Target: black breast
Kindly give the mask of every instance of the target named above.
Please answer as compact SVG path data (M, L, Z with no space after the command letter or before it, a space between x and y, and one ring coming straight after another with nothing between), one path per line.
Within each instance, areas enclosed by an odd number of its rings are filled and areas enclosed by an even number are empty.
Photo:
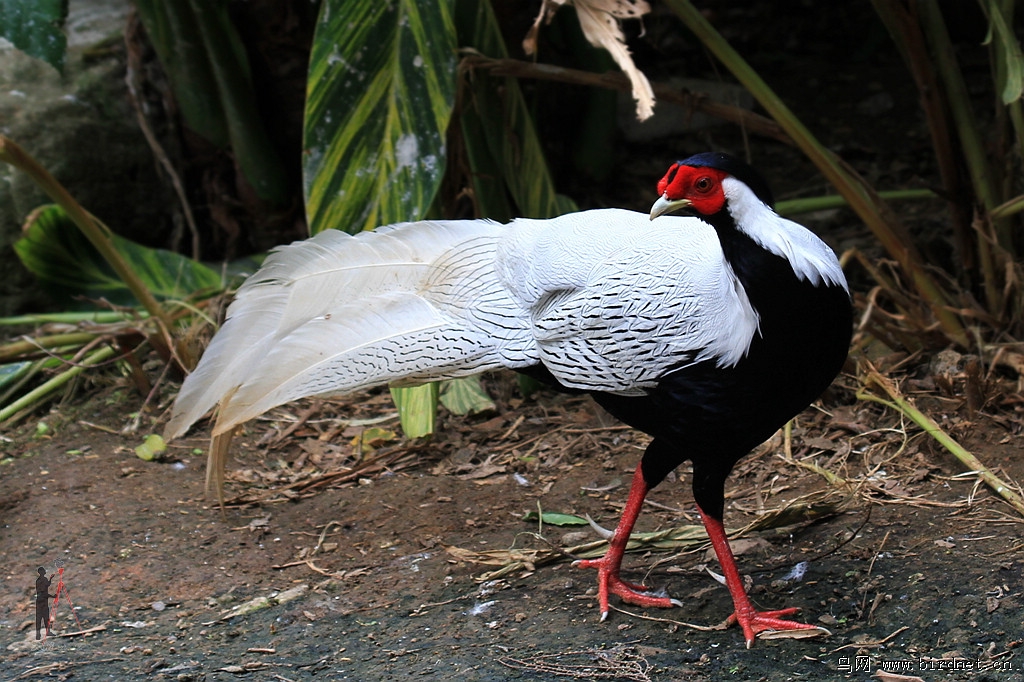
M852 329L852 305L844 288L798 280L788 262L758 246L746 234L718 228L723 249L759 316L759 332L753 340L747 356L733 367L721 368L712 360L675 370L664 377L655 390L646 396L628 397L595 393L594 398L617 418L655 437L659 444L644 455L643 472L648 485L655 486L673 469L687 459L694 462L695 476L694 487L700 506L710 513L721 512L721 485L737 461L816 399L839 373L847 355ZM702 478L708 479L706 500L701 500Z

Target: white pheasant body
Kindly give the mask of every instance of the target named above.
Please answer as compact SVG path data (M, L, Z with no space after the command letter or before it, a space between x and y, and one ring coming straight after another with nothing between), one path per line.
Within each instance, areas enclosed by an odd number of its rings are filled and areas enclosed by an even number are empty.
M696 218L664 216L652 222L646 214L604 208L543 220L518 219L506 226L483 220L406 222L353 236L333 230L277 250L239 290L226 321L183 386L166 432L174 438L219 402L218 434L275 406L305 396L340 394L395 381L411 383L462 376L499 367L519 369L542 363L564 386L636 396L653 387L667 372L691 362L714 358L722 366L740 361L757 330L757 314L724 257L713 227Z

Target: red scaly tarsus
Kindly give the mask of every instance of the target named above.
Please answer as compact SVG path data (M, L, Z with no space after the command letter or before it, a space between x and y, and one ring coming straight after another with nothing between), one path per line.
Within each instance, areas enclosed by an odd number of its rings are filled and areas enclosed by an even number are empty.
M792 615L800 609L793 607L771 611L757 611L752 604L738 570L722 521L709 516L698 506L697 508L715 552L734 603L734 613L726 620L727 624L738 624L743 631L747 648L751 648L757 634L761 632L772 631L821 630L818 626L787 620L782 617Z
M725 198L721 183L728 173L711 167L693 167L676 163L671 166L663 178L658 182L657 189L659 196L665 196L670 200L687 199L691 201L693 210L700 214L711 215L719 212L725 204Z

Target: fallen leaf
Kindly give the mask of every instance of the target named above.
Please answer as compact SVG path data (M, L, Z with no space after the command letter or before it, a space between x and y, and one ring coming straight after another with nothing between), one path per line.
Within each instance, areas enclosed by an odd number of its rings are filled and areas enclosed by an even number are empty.
M772 640L777 639L803 639L821 636L831 636L832 634L828 629L818 626L811 628L792 630L769 630L760 632L756 635L758 639Z

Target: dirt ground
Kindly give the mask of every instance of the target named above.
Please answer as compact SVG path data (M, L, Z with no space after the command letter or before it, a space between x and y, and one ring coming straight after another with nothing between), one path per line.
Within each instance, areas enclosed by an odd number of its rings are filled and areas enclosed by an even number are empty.
M392 409L384 393L361 395L349 403L301 403L256 422L238 439L224 513L203 494L202 436L173 446L164 461L145 462L134 454L143 434L117 435L140 400L122 386L101 387L89 402L67 405L5 437L0 482L0 559L5 568L0 599L0 642L6 679L133 679L152 676L182 680L428 679L793 680L865 679L884 667L930 680L1024 680L1022 606L1024 555L1020 518L928 438L840 387L795 423L789 460L819 464L846 481L833 483L784 459L787 445L781 435L741 463L730 481L727 526L738 529L763 513L813 495L820 517L747 535L735 543L756 603L765 608L798 605L805 620L828 628L832 636L803 640L761 640L747 651L737 629L698 631L685 623L714 626L730 612L729 594L703 568L718 569L705 548L627 554L626 574L665 589L686 607L654 612L627 607L599 623L592 572L572 568L563 556L555 564L520 567L495 580L477 580L492 567L472 562L486 551L548 547L524 515L533 510L585 515L613 527L644 439L607 418L589 399L542 392L524 401L515 396L512 377L489 378L499 411L471 418L443 416L443 430L432 442L410 443L388 433L396 420L355 427L342 420L388 417ZM967 423L948 400L950 430L1010 479L1024 478L1020 421L978 414ZM638 530L660 530L698 523L684 469L653 492ZM33 596L38 566L51 574L62 564L64 585L51 637L35 641ZM540 534L555 547L600 539L587 528L546 525Z
M856 382L849 375L794 423L789 441L781 434L738 466L728 484L726 527L739 529L790 505L789 524L748 532L735 542L741 573L750 577L752 598L762 609L799 606L800 618L828 629L832 635L802 640L760 640L748 651L737 629L712 629L732 611L729 595L708 573L719 568L706 549L668 540L626 556L625 576L664 588L686 606L657 612L625 607L599 622L593 573L570 567L566 550L600 538L586 526L543 525L523 517L538 511L590 516L603 526L614 527L645 439L602 413L589 399L544 392L520 399L510 375L486 380L498 409L476 417L441 416L441 431L427 443L402 440L386 394L375 392L339 401L290 405L248 425L236 441L224 512L204 492L204 432L173 445L161 461L143 461L134 452L146 434L159 432L175 387L168 385L148 408L122 377L97 376L63 404L0 436L0 679L343 680L781 680L896 679L887 672L928 680L1024 681L1024 519L928 436L886 408L855 398ZM888 38L878 26L857 52L806 15L801 39L759 32L758 16L729 35L814 130L881 188L920 186L934 179L934 163L905 71L896 59L877 65ZM985 377L980 410L965 404L960 364L941 377L919 357L900 372L901 385L945 429L1008 481L1024 481L1024 434L1018 378L998 370ZM600 198L609 205L630 205L674 159L674 143L659 142L623 155L620 180ZM652 493L637 530L666 530L698 524L685 466ZM795 151L752 140L780 198L825 192L825 184ZM64 585L51 637L35 640L33 593L39 566L50 576L61 566ZM841 248L871 239L851 215L834 212L807 218ZM685 148L744 148L737 132L701 131ZM804 70L797 80L779 60L778 38ZM815 57L808 35L855 63ZM900 206L901 214L913 218L929 207ZM479 562L526 559L509 568Z

